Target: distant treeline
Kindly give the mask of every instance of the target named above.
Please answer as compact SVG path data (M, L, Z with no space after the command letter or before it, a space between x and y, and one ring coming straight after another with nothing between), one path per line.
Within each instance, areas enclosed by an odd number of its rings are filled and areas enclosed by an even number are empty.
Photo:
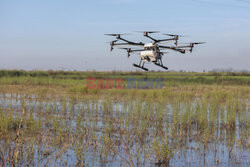
M250 72L205 72L201 73L195 72L138 72L126 72L114 71L110 72L80 71L51 71L53 70L45 71L35 71L13 70L0 70L0 84L37 85L46 85L50 84L67 86L67 84L73 85L80 84L86 84L86 77L94 77L98 79L122 79L126 80L127 78L148 79L154 78L157 79L163 79L163 86L190 84L204 84L233 85L250 85Z
M173 76L173 75L178 76L250 76L250 72L217 72L213 71L209 72L202 72L204 73L198 72L137 72L139 71L134 72L130 72L114 71L106 72L86 71L55 71L51 70L45 71L35 71L15 70L0 70L0 77L8 76L9 77L13 77L28 76L32 77L47 76L100 76L119 75L143 75L141 76L156 75L162 76L166 75Z

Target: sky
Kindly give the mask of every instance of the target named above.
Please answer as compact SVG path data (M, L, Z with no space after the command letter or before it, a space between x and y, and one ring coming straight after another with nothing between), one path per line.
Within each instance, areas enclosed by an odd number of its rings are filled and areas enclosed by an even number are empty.
M167 33L186 35L180 42L206 42L206 44L196 46L192 54L188 53L184 55L179 53L169 51L169 54L164 55L163 62L170 70L205 71L216 69L250 70L250 0L173 0L175 1L165 0L152 1L146 0L93 0L89 1L83 0L0 0L0 69L46 70L78 70L85 71L89 70L104 71L110 71L114 70L125 71L137 70L131 64L139 62L138 55L132 55L128 60L126 51L115 49L112 53L108 42L114 38L103 35L107 33L132 33L125 38L135 41L149 42L151 41L134 31L150 31L155 30ZM146 64L147 68L154 70L161 70L161 68L151 64ZM163 38L163 35L155 34L155 37Z

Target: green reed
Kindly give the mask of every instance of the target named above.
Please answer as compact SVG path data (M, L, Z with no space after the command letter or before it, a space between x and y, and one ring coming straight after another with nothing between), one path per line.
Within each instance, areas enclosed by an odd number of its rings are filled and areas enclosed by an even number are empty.
M214 165L227 162L222 160L222 152L226 150L228 156L227 160L231 162L245 164L246 162L244 158L250 149L249 98L249 86L243 86L223 85L225 86L200 84L194 85L180 84L180 78L168 74L164 77L172 77L171 86L158 90L99 90L85 91L78 81L68 81L63 84L58 81L36 81L32 78L32 86L24 84L23 88L14 87L30 82L30 78L19 78L11 91L1 89L0 118L0 166L24 166L29 164L33 166L44 165L71 166L82 166L106 164L111 164L125 166L146 166L150 164L166 166L172 166L180 160L192 161L189 153L193 152L192 156L198 157L199 164L208 165ZM50 88L34 88L34 92L23 92L25 85L32 89L35 84L42 85L50 85ZM209 82L205 79L199 78L197 80L193 79L193 82ZM72 162L64 158L68 155L75 158ZM9 83L8 78L4 78L1 82L5 84ZM70 86L74 87L63 89L63 86ZM213 155L213 163L209 156ZM59 93L49 93L51 91Z

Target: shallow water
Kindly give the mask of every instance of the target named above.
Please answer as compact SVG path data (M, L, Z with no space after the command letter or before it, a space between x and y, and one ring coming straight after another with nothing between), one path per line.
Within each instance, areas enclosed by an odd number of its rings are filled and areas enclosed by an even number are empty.
M19 166L24 166L28 164L32 166L56 165L61 166L133 166L153 166L158 165L181 166L250 166L249 132L249 112L248 105L244 105L248 101L243 99L232 99L238 102L231 106L230 103L218 103L204 99L193 99L181 102L167 101L159 103L154 103L140 100L115 102L108 100L79 99L74 97L52 98L39 98L34 95L20 95L0 94L0 110L1 116L6 120L8 125L5 133L0 133L1 159L0 164L9 166L15 162ZM22 119L22 128L13 128L17 119ZM13 162L13 156L19 150L18 158ZM16 138L18 130L21 134L17 142Z

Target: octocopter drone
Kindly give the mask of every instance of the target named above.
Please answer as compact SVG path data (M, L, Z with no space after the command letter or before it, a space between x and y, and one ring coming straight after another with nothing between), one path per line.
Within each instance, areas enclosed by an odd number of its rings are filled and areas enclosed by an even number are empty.
M162 56L169 52L164 52L165 50L169 50L177 52L184 54L188 51L192 53L194 46L196 45L206 43L204 42L197 42L187 43L183 46L178 46L178 42L180 38L180 37L184 37L182 35L166 34L162 34L169 37L164 39L158 39L154 38L149 34L158 33L160 32L158 31L146 31L144 32L140 32L146 37L152 40L153 41L149 43L137 42L133 42L122 37L123 36L129 34L104 34L106 35L116 37L116 38L117 39L110 42L111 50L110 48L111 52L113 50L115 46L120 46L124 48L119 48L127 51L128 57L130 57L131 53L141 52L140 53L140 63L138 64L133 64L135 67L140 68L146 71L148 71L149 70L143 66L147 62L151 62L158 66L159 66L167 70L169 69L167 67L163 65L162 60ZM168 42L171 44L173 41L175 45L170 46L166 46L163 42ZM132 49L131 47L137 47ZM125 46L131 46L129 47L124 47Z

